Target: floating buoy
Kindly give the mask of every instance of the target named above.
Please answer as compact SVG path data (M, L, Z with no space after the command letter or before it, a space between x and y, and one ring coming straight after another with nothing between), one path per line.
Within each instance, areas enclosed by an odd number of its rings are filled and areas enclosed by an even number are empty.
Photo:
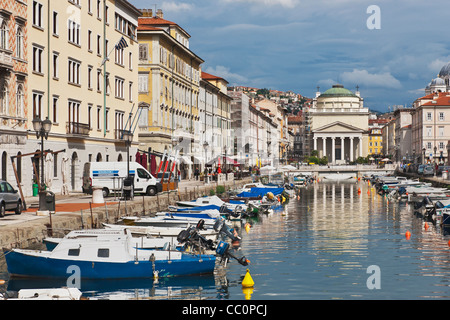
M247 269L246 274L242 282L242 287L245 288L252 288L254 286L254 282L250 274L249 269Z
M406 231L405 236L407 240L409 240L411 236L411 233L408 231Z
M248 234L249 232L249 231L251 227L252 226L248 223L245 224L245 229Z
M429 226L427 222L426 221L424 226L425 230L428 230Z

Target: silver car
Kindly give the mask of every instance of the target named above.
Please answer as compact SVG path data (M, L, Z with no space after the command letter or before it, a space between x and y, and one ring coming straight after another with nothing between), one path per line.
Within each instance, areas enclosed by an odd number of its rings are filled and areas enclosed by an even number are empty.
M0 218L4 217L6 211L13 211L17 214L22 214L22 201L18 191L13 188L8 182L4 181L0 181Z

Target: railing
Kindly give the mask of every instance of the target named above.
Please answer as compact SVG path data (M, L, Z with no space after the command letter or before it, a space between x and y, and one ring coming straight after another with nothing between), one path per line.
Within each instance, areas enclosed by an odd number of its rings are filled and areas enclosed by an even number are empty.
M90 132L90 128L89 124L80 123L76 122L67 122L66 125L66 133L68 134L84 136L89 136Z

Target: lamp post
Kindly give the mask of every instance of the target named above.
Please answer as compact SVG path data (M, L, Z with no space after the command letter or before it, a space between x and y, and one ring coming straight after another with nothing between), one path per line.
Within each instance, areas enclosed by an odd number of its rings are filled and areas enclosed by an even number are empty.
M425 153L426 149L425 146L422 150L423 152L423 159L422 164L425 164Z
M133 133L129 130L124 130L122 134L122 137L125 143L125 144L127 151L127 173L126 178L124 184L124 189L129 190L130 190L130 197L134 196L133 195L133 179L131 178L129 173L130 169L130 164L129 149L132 143L133 139Z
M45 184L44 177L44 137L47 141L48 135L50 131L52 126L52 122L47 118L43 121L36 116L32 121L34 131L36 132L36 136L38 139L41 138L41 169L40 176L41 184L40 182L39 201L39 208L41 211L45 209L45 191L44 182Z

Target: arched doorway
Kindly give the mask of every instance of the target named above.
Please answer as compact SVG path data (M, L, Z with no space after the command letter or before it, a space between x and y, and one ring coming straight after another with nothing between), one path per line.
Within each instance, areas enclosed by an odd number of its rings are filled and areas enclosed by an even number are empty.
M71 160L71 182L72 190L75 190L76 188L76 165L78 161L78 157L76 152L75 151L72 155Z
M96 162L102 162L102 157L101 153L98 153L96 158Z
M124 161L123 160L122 154L119 154L118 159L117 161L120 162Z

